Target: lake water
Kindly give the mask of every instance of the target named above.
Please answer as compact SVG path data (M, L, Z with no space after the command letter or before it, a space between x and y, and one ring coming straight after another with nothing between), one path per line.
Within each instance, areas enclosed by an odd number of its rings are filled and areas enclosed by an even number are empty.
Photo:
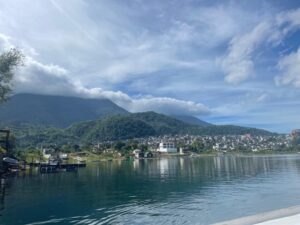
M40 174L36 172L29 173L7 180L5 188L1 193L0 208L0 224L130 224L207 224L250 215L300 204L300 155L254 156L229 156L214 157L180 157L127 161L119 161L94 163L85 168L80 169L77 173L71 172L64 172L56 174Z

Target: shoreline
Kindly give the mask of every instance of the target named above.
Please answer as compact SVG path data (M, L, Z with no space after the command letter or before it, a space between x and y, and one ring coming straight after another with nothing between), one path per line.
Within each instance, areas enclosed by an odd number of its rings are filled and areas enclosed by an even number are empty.
M298 206L294 206L277 210L262 213L254 215L244 217L231 220L212 224L210 225L295 225L299 224L300 214L300 205L296 205Z

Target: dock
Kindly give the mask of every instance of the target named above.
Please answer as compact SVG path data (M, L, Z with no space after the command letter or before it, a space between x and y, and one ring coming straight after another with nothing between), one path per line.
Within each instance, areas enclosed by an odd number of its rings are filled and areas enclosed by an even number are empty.
M50 164L32 163L29 165L39 167L40 172L43 173L54 173L62 171L64 171L64 170L68 172L74 171L75 172L80 168L86 167L86 164L84 163L79 163L71 164L65 163L54 165Z

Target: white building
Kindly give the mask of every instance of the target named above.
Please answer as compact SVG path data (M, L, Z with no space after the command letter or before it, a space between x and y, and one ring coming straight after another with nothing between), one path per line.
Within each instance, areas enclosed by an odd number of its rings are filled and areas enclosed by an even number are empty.
M174 142L163 142L159 144L159 148L157 150L158 152L167 153L177 153L177 149Z
M43 153L43 157L48 160L51 156L54 151L55 150L49 149L44 148L42 151Z
M60 153L59 156L59 158L63 160L67 160L68 158L68 154L64 153Z

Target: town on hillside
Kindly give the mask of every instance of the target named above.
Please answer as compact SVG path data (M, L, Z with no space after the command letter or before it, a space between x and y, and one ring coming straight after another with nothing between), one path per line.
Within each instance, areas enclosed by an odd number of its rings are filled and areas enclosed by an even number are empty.
M136 139L113 141L96 141L93 143L86 145L66 145L60 146L54 145L42 148L44 158L49 159L54 154L61 152L57 155L62 159L68 158L68 155L80 161L84 160L89 154L104 155L113 157L132 156L136 158L150 158L161 155L185 155L207 153L223 153L237 152L246 153L275 152L300 151L299 145L300 143L300 130L293 130L290 134L267 136L254 136L249 134L243 135L223 135L209 136L187 135L167 135L154 137L134 138Z
M300 128L287 134L268 136L247 134L243 135L174 135L154 136L124 140L108 141L98 141L96 140L92 143L72 143L60 145L56 143L48 144L41 144L30 149L17 151L9 149L9 152L2 152L1 157L11 165L20 165L20 161L25 165L31 165L39 166L44 163L48 165L47 169L53 170L52 164L56 166L59 164L68 169L72 169L74 165L85 165L86 162L92 162L106 160L138 158L153 158L163 156L195 156L203 154L247 153L269 153L300 152ZM7 149L7 136L2 136L2 145L2 149ZM13 155L17 157L15 158L3 157Z

